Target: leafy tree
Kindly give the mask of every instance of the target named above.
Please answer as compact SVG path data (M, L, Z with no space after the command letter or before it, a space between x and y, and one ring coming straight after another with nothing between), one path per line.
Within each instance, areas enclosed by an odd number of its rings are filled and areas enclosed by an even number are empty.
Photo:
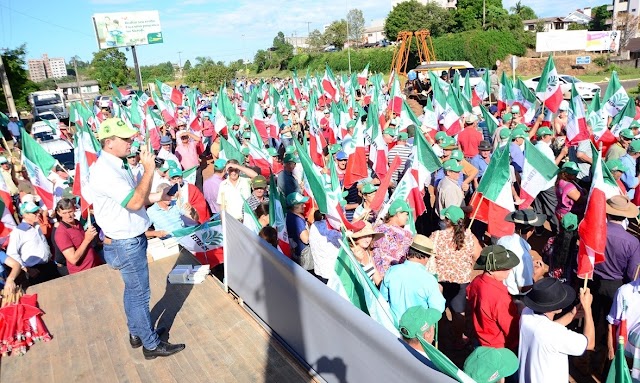
M323 34L317 29L312 30L308 36L307 43L311 51L321 51L325 44Z
M588 29L588 25L586 24L572 23L568 25L568 30L584 30Z
M286 68L288 62L293 56L293 52L294 48L293 45L287 42L284 35L280 30L276 36L273 41L273 53L270 57L270 63L269 67L274 68L281 70Z
M523 20L533 20L538 18L534 10L530 7L522 4L521 0L518 0L514 6L510 8L510 11L514 14L519 16Z
M429 30L432 36L436 37L447 33L453 25L452 15L449 11L433 2L430 2L424 5L415 0L411 0L397 4L386 18L384 27L385 35L388 39L392 41L396 40L399 32L404 31L411 31L413 32L424 29Z
M175 73L173 65L170 61L161 64L145 66L141 66L140 69L143 82L144 83L152 82L157 79L163 82L167 82L175 80Z
M190 60L186 60L184 63L183 68L182 67L183 72L187 72L188 71L192 68L192 64L191 64Z
M482 28L483 16L483 1L471 0L458 0L454 14L455 26L453 31L458 31L458 32ZM501 0L485 0L486 10L485 17L486 15L485 27L490 16L492 8L494 15L497 11L492 7L503 9L502 2ZM496 29L495 26L500 23L496 19L489 22L494 26L490 29Z
M57 86L56 79L50 78L36 83L40 91L41 90L56 90ZM64 80L59 82L64 83ZM75 82L75 77L74 80Z
M509 16L507 12L504 8L492 5L487 7L486 6L485 23L484 30L509 30ZM522 26L522 22L520 22L521 28Z
M210 58L206 58L203 62L196 65L186 74L185 81L190 84L197 87L202 90L217 90L222 84L229 83L235 76L235 70L229 67L215 63Z
M591 16L592 18L589 24L588 30L593 31L600 31L609 30L610 28L606 23L607 20L612 18L612 11L607 11L608 3L600 6L594 7L592 9Z
M130 69L127 65L127 59L125 54L116 48L102 49L93 54L93 59L90 65L89 71L89 75L98 82L101 89L110 89L110 83L121 85L128 83L133 77Z
M334 45L339 51L343 48L345 43L347 40L347 24L346 20L342 19L338 21L334 21L329 25L325 31L324 36L325 43L329 45Z
M38 85L29 79L27 70L25 69L26 65L25 57L27 52L25 43L14 49L8 49L1 54L5 69L12 92L15 105L18 111L26 111L30 109L28 101L28 94L39 90ZM8 111L8 107L6 103L6 99L2 88L0 86L0 111Z
M364 32L365 21L362 10L357 9L352 9L347 13L348 30L349 28L348 38L349 40L358 44L362 43L362 39Z
M257 51L254 57L253 64L254 64L256 73L259 73L267 69L268 69L270 52L261 49Z

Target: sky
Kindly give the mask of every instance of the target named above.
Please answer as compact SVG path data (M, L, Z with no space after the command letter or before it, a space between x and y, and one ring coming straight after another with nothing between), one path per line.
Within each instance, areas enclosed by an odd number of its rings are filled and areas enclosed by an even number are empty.
M95 13L100 13L159 10L164 43L137 47L139 64L146 65L169 61L177 63L180 58L183 64L188 58L193 64L197 56L210 57L214 60L228 62L240 59L251 60L258 49L268 48L277 32L281 31L287 36L307 36L307 30L321 29L334 20L344 18L350 8L362 9L367 25L374 20L384 19L391 9L391 0L228 0L60 0L56 1L40 0L0 0L0 48L15 48L23 43L27 44L27 58L37 58L46 53L51 57L63 57L67 61L76 54L82 61L90 61L98 48L91 16ZM540 17L566 15L576 7L573 3L554 0L524 0L523 3L533 8ZM581 7L602 5L603 0L580 0ZM518 0L503 0L503 6L508 9ZM131 65L131 52L125 52Z

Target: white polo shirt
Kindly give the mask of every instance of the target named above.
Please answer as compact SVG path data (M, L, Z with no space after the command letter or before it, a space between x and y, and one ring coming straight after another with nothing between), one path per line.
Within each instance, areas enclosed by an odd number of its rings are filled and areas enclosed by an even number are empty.
M569 374L568 355L579 356L583 354L587 346L587 338L582 334L571 331L564 326L554 322L543 315L535 314L530 308L526 308L522 314L520 322L520 339L518 356L520 361L519 376L519 383L565 382L569 382Z
M25 222L21 222L17 227L13 229L9 236L9 242L6 253L10 257L18 262L22 266L31 267L48 262L51 255L50 248L46 239L41 230L39 225L32 226Z
M222 208L224 206L225 211L238 220L242 220L243 216L243 207L244 201L250 197L251 193L251 179L244 177L240 177L234 186L229 179L226 179L220 184L216 203Z
M144 207L138 210L131 210L124 208L133 195L136 184L132 173L125 167L126 161L106 152L102 151L97 161L91 166L89 182L92 193L95 218L97 223L107 237L114 239L125 239L132 238L144 233L152 225Z

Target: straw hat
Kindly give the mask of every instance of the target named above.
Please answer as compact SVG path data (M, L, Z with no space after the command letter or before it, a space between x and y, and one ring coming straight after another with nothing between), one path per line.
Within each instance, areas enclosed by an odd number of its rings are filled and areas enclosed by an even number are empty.
M378 232L374 230L372 225L370 223L366 222L364 228L354 233L355 232L350 232L349 231L347 235L351 238L355 240L364 237L368 236L372 236L373 237L373 241L375 241L383 237L385 233Z
M617 195L612 197L606 201L606 213L611 215L623 217L628 218L634 218L638 216L639 212L639 208L628 199L628 197L620 195Z

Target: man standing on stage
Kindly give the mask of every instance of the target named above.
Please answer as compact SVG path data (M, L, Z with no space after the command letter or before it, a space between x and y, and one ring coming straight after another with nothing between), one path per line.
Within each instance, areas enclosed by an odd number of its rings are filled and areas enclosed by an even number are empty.
M120 271L125 285L124 294L124 308L130 335L130 343L133 348L143 346L144 359L153 359L159 356L168 356L185 349L185 344L172 344L160 340L158 334L153 328L149 308L150 290L147 257L147 242L145 232L151 224L146 212L145 206L161 200L170 200L166 192L149 194L155 166L155 156L147 150L146 145L141 148L140 162L144 168L143 176L137 185L125 159L130 152L133 137L139 132L128 126L119 118L111 118L102 122L97 134L102 146L101 155L92 167L89 181L93 196L94 212L97 224L101 227L104 233L104 259L110 267Z

